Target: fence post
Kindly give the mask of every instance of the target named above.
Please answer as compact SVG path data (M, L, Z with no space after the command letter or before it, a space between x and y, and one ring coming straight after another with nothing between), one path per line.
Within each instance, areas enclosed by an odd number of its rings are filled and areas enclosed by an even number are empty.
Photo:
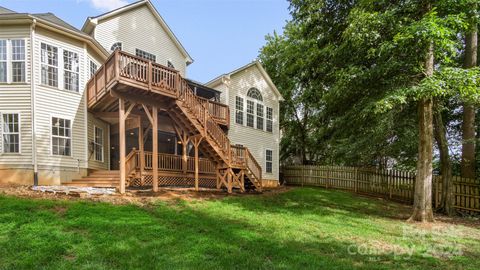
M354 189L355 193L358 193L358 169L356 166L354 169Z
M301 166L302 181L302 187L304 186L305 180L305 172L304 168L305 170L303 163Z
M328 186L330 174L330 169L328 165L327 167L327 174L325 182L325 186L327 190L328 188L329 184Z
M390 173L392 173L392 171L385 170L385 171L387 175L387 184L389 191L389 198L392 199L392 195L393 189L391 181Z

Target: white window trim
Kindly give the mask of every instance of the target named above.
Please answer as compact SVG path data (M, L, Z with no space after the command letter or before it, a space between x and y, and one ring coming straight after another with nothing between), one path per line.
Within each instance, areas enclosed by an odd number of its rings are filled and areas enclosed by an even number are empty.
M9 78L11 83L16 83L14 84L21 83L26 83L27 81L27 43L25 39L19 38L13 38L9 40L10 46L10 78ZM14 40L23 40L24 44L24 59L22 60L13 60L12 53L13 55L13 46L12 41ZM13 65L14 61L15 63L19 63L23 62L24 64L24 81L13 82ZM7 44L7 49L8 47L8 42ZM8 60L8 55L7 58ZM7 72L8 74L8 69Z
M101 162L103 163L105 158L104 159L105 154L104 152L105 136L104 129L101 127L94 125L93 128L93 135L94 153L94 161ZM96 143L96 132L97 128L101 130L102 130L102 143L101 145ZM102 156L101 154L102 159L101 160L97 160L96 151L96 145L97 145L101 146L101 150Z
M22 133L21 131L22 125L21 126L22 121L22 117L20 112L18 111L3 111L1 112L0 113L0 134L1 144L2 148L0 153L3 155L21 155L22 153ZM19 132L18 131L19 137L19 152L17 153L6 153L5 150L5 146L3 140L3 133L4 135L3 126L3 114L18 114L18 118Z
M92 77L93 79L94 74L93 73L91 77L90 75L91 69L91 63L95 64L97 68L95 72L96 73L101 65L91 58L89 57L87 58L88 60L87 73L89 77L88 78L89 81Z
M145 60L150 61L153 63L157 63L157 55L141 49L137 48L135 48L135 56L139 57ZM153 56L154 60L141 56L138 55L138 52L140 52L145 55L146 54L150 55L148 56Z
M173 61L171 59L167 59L166 62L166 66L173 69L177 69L176 68ZM169 63L174 67L169 67L168 63L169 65Z
M63 89L63 73L61 72L61 68L63 65L63 55L60 47L56 45L52 45L52 44L48 42L40 41L39 46L40 46L39 51L40 51L39 58L40 68L39 72L40 76L40 85L52 88L59 89ZM48 64L48 56L45 63L42 62L42 44L44 44L47 46L57 47L57 64L56 66ZM57 71L57 86L49 85L48 82L48 77L47 79L47 83L42 82L42 66L45 65L48 67L56 67Z
M49 144L50 148L49 153L50 151L50 156L55 157L64 157L69 158L67 157L73 158L74 149L73 144L73 129L74 123L72 118L70 117L61 116L61 115L50 114L49 117L49 131L50 129L49 136L50 134L49 140ZM53 144L52 142L53 140L52 125L53 127L52 118L56 117L54 118L60 118L66 120L70 120L71 130L71 135L70 140L71 138L71 144L70 155L57 155L53 154Z
M273 133L274 129L274 108L272 107L265 106L265 131L268 133ZM271 121L271 125L272 129L271 131L268 131L267 125L268 127L268 122L269 120ZM272 119L268 119L268 109L271 109L272 113L271 114L271 118Z
M6 57L6 59L4 60L0 60L1 63L6 63L6 81L2 82L0 82L0 84L8 84L10 83L9 68L9 57L10 59L9 52L9 39L0 39L1 41L5 41ZM3 148L2 149L3 151Z
M62 49L62 59L63 64L62 68L63 72L63 89L67 91L75 92L79 93L81 85L80 84L80 69L81 71L80 64L80 54L77 52L70 50L66 49ZM70 70L65 68L65 52L69 53L76 54L78 62L78 71ZM77 90L67 89L65 83L65 77L68 71L70 73L75 75L76 73L78 81Z
M0 84L24 84L28 83L27 68L28 70L27 61L27 39L25 38L0 38L0 40L2 40L6 41L6 60L1 60L1 62L5 62L6 64L6 81L4 82L0 82ZM24 42L24 59L23 61L19 60L13 61L12 53L13 51L12 44L12 40L23 40ZM25 66L24 71L25 81L21 82L13 82L13 62L24 62Z
M247 94L236 94L235 97L238 96L239 97L243 98L244 104L243 117L244 119L243 124L238 124L236 121L236 116L237 115L233 114L233 123L239 126L241 126L270 134L273 134L275 129L275 110L274 108L269 106L265 103L265 98L263 102L258 100L247 96ZM249 100L254 103L254 112L253 114L254 118L253 127L248 126L247 123L247 114L248 105L247 101ZM257 129L257 103L259 103L263 105L263 129ZM272 108L272 130L271 132L266 130L266 112L267 108ZM236 98L235 98L233 104L233 106L236 106ZM260 91L258 87L251 87L247 89L254 88L255 88ZM236 111L236 107L235 108L235 113Z
M245 98L239 95L237 95L235 96L235 100L234 109L235 107L234 122L235 124L243 126L246 125L245 112L246 114L246 103ZM240 110L240 111L242 115L242 123L238 123L237 120L237 97L242 99L242 110Z
M48 40L42 39L38 41L39 50L40 52L37 59L39 64L39 69L38 71L40 75L39 80L39 85L42 87L58 90L69 93L77 95L82 95L84 90L82 86L83 85L82 74L81 70L82 62L83 52L76 48L72 47L65 46L61 44L52 42ZM42 83L42 78L41 74L42 70L41 53L41 43L52 46L57 48L58 58L57 72L58 80L58 86L51 86L47 84ZM79 64L79 87L78 91L71 90L65 89L64 84L64 75L65 71L64 66L64 58L63 54L64 50L78 54ZM50 66L47 62L47 66Z
M116 43L120 43L120 51L123 51L124 47L124 45L123 41L120 41L118 40L116 41L111 45L109 50L110 52L114 52L116 50L112 50L113 45L118 44Z
M265 163L265 173L268 174L273 174L274 169L273 164L274 166L274 153L273 149L267 148L265 148L265 159L264 157ZM272 155L271 154L272 158L272 162L271 160L272 166L272 172L267 172L267 165L268 161L267 160L267 151L271 151Z

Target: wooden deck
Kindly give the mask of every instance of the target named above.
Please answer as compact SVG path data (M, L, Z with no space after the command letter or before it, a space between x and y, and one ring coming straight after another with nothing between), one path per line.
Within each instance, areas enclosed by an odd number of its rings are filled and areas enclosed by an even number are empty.
M159 171L178 171L181 163L181 172L185 175L192 172L195 176L195 186L197 190L200 174L206 172L215 174L217 188L225 187L230 193L235 186L244 192L247 187L252 187L258 190L262 190L262 168L247 148L232 145L226 133L229 124L230 114L228 106L196 96L188 84L177 71L141 58L117 50L112 55L87 84L87 97L88 107L91 112L106 114L118 113L120 141L120 191L123 192L128 180L136 177L138 171L142 180L151 170L153 190L158 187ZM177 157L158 155L157 132L152 133L153 153L148 153L143 150L142 140L139 143L140 150L131 152L127 155L125 147L125 134L126 121L131 114L149 120L150 128L158 126L158 111L163 111L171 118L178 136L183 146L183 155L181 161ZM190 160L186 155L186 146L190 143L194 146L195 156ZM140 118L140 126L139 135L144 133ZM198 158L200 151L207 159Z
M110 95L110 91L117 84L131 87L139 91L144 91L144 94L153 93L159 94L163 97L170 97L175 100L179 95L188 86L181 76L178 71L129 54L121 51L117 51L111 55L105 64L98 69L95 75L87 84L87 100L88 108L92 111L100 111L104 110L116 100ZM227 105L200 97L196 95L197 100L207 108L211 116L217 124L228 127L230 123L230 111ZM153 100L157 100L159 96L151 95L146 96L155 97Z

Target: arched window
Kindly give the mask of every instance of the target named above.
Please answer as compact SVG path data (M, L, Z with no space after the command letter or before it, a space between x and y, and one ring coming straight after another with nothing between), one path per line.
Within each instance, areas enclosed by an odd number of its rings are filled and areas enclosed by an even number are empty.
M111 51L120 50L122 50L122 44L121 42L118 42L114 43L111 47Z
M260 101L263 101L263 99L260 91L256 88L250 88L247 93L247 96Z

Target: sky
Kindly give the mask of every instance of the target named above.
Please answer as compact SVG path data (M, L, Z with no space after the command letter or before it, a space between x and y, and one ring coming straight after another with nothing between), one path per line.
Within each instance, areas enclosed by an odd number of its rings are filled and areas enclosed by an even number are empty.
M253 61L258 55L260 49L265 43L265 36L274 31L281 33L286 21L290 18L287 0L151 0L154 5L194 60L187 70L187 77L202 82L206 82L222 74L227 73ZM0 6L8 8L17 12L38 13L51 12L77 28L81 28L87 16L95 16L129 3L135 2L137 0L0 0Z

